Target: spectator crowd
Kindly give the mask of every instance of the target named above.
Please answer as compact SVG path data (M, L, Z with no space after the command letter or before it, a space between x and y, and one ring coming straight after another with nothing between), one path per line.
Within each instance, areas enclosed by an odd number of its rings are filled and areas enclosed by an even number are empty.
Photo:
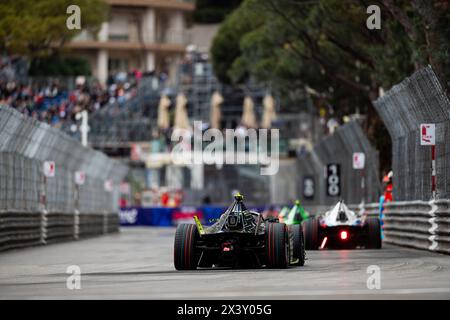
M107 84L103 85L96 81L84 76L79 76L75 78L32 77L26 76L26 67L21 66L19 59L3 56L0 60L0 105L7 105L30 117L47 123L55 127L61 128L65 124L71 125L75 123L75 115L81 111L86 110L91 113L110 105L115 105L121 107L129 100L136 96L138 92L138 85L142 78L148 76L156 76L152 73L144 73L138 70L128 72L118 72L109 76ZM164 83L164 74L160 74L160 84Z
M71 123L75 121L75 115L81 111L86 110L89 112L93 112L110 104L118 103L120 106L137 94L137 77L132 73L111 78L106 87L97 82L89 83L85 77L77 77L72 90L69 90L67 84L63 84L56 80L48 80L44 82L31 81L23 82L19 80L0 79L0 105L7 105L35 119L48 123L53 126L58 127L67 122Z

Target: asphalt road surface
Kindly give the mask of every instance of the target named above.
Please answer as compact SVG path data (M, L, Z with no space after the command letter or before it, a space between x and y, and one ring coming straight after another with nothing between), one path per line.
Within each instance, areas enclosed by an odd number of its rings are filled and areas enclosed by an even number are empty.
M0 299L392 299L450 299L450 256L392 246L386 246L380 250L307 251L307 264L303 267L293 267L283 270L202 270L178 272L172 267L174 228L123 228L120 233L91 239L0 253ZM67 289L67 267L77 265L81 270L81 289ZM372 275L367 272L367 268L374 265L380 268L380 289L368 289L367 280Z

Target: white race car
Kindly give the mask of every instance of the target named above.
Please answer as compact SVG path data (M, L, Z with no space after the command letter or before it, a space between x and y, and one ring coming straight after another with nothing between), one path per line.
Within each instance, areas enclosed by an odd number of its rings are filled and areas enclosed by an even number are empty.
M303 222L303 230L305 238L305 250L314 250L327 248L338 249L350 249L360 247L364 247L368 249L380 249L382 245L381 239L380 220L376 217L359 216L353 211L349 210L343 201L339 201L332 209L323 214L307 220Z

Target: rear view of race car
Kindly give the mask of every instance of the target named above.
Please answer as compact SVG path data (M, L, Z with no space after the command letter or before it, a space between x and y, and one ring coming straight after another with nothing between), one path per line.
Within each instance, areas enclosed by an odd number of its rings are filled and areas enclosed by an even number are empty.
M264 219L259 213L248 210L243 203L243 197L238 193L233 203L212 226L204 228L197 218L195 224L182 224L177 227L174 246L174 265L177 270L193 270L199 267L203 268L220 267L254 267L285 268L289 265L303 265L305 258L302 229L299 224L296 228L289 228L283 223L278 223L276 219Z
M305 237L305 246L306 250L314 250L327 248L334 249L351 249L359 247L364 247L368 249L380 249L382 245L381 239L380 220L376 217L360 217L346 206L343 201L339 201L331 210L320 216L307 220L303 222L303 229Z

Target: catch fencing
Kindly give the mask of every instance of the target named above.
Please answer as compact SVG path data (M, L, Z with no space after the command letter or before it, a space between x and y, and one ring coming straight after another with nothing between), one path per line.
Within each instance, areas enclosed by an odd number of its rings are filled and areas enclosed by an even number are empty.
M91 145L99 148L110 147L129 146L129 142L146 141L150 141L152 137L152 132L151 119L156 119L157 115L157 109L159 98L159 91L162 90L161 85L155 76L146 76L139 80L136 90L136 95L128 100L121 103L117 102L111 103L97 111L90 114L90 127L89 137ZM73 136L80 132L73 133L70 129L70 125L62 129Z
M48 125L27 117L6 106L0 106L0 251L15 248L85 237L118 230L118 210L119 184L127 173L128 168L109 158L104 154L83 146L77 141L58 130ZM44 161L55 161L55 177L45 177L43 171ZM84 184L80 185L75 184L75 172L83 172L85 176Z
M374 102L375 107L387 128L392 140L392 151L393 157L392 161L393 177L393 196L395 201L430 200L432 196L431 146L420 146L420 124L431 123L436 124L436 173L437 181L436 190L438 199L450 199L450 103L437 77L430 66L416 72L411 76L392 88L383 96Z
M337 128L333 134L325 137L315 145L313 149L300 156L298 160L299 184L298 189L303 201L306 206L322 205L329 206L335 204L337 200L342 199L347 203L365 203L377 201L380 193L379 160L378 161L379 153L370 143L359 124L355 120ZM330 184L327 180L327 165L336 164L340 167L340 173L334 179L334 183L338 179L337 187L340 189L335 195L326 191ZM364 169L353 169L353 157L354 153L364 153L365 157ZM312 186L310 193L306 190Z
M389 243L450 254L450 167L450 102L440 82L430 66L416 72L411 76L392 88L383 96L374 102L375 107L386 126L392 139L393 194L394 202L384 203L384 227L385 241ZM436 131L435 140L436 156L435 160L436 176L436 194L434 198L432 192L432 159L431 146L421 146L420 124L435 124ZM375 208L377 204L370 204L370 208Z

